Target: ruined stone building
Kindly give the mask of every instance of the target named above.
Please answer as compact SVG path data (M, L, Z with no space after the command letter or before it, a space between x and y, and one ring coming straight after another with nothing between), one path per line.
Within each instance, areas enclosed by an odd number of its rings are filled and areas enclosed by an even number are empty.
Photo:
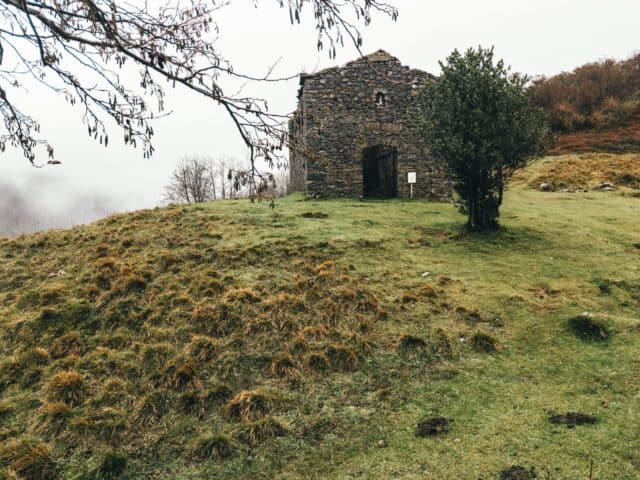
M430 157L428 148L418 130L419 93L424 83L435 79L431 74L401 65L400 61L384 51L379 51L339 67L329 68L314 74L301 74L297 109L290 124L290 179L293 190L305 192L308 197L398 198L410 197L409 172L415 172L414 197L442 199L450 198L451 188L444 174Z

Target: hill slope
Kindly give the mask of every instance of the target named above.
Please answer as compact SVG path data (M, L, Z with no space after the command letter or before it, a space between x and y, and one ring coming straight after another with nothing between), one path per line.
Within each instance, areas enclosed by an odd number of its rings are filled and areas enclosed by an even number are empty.
M495 478L513 464L537 469L555 480L586 477L593 459L593 479L634 478L640 475L638 393L640 333L640 261L639 199L610 192L542 193L526 188L525 180L508 191L502 221L507 230L485 236L470 236L460 231L463 220L451 205L416 202L303 201L295 196L279 201L272 212L267 205L227 201L196 207L172 207L112 217L88 226L0 241L0 478L99 478L428 478L432 479ZM580 340L567 328L567 320L585 311L601 322L606 342ZM597 423L569 429L549 422L549 412L580 411L597 416ZM416 424L434 415L450 419L448 433L427 438L416 436Z

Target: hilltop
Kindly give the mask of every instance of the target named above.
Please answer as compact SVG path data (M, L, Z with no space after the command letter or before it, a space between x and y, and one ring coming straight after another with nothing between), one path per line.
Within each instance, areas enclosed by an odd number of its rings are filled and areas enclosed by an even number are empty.
M552 168L564 158L545 160L520 173L507 192L500 231L476 237L461 230L464 220L450 204L401 201L306 201L295 195L278 201L273 211L268 204L228 201L195 206L174 206L114 216L90 225L0 240L0 478L51 479L341 478L530 479L532 469L552 480L587 478L592 466L594 479L635 478L640 474L637 431L640 330L640 246L638 186L631 184L613 191L539 192L536 183L560 173ZM583 188L593 188L594 177L584 178Z

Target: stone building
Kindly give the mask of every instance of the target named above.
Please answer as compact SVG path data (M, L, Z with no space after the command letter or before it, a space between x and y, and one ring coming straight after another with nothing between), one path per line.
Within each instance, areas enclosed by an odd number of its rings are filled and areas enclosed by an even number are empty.
M389 198L395 197L406 198L410 197L409 172L415 172L414 197L448 199L451 195L451 185L430 156L428 149L418 130L418 95L424 83L435 80L431 74L401 65L400 61L386 52L380 50L340 67L329 68L314 74L301 74L297 109L290 123L290 176L292 190L304 192L309 197Z

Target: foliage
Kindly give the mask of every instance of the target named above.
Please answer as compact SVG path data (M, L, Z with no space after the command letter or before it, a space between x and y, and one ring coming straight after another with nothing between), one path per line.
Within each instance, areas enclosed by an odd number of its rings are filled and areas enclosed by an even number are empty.
M532 87L534 103L543 109L552 129L559 132L570 132L588 129L606 129L624 124L640 107L640 53L631 58L620 61L608 59L583 65L570 72L564 72L548 78L544 77L536 79Z
M527 77L516 73L510 74L502 59L495 63L493 49L469 49L463 55L456 50L441 64L442 74L437 81L428 83L422 95L423 130L434 156L442 162L451 176L455 190L460 197L460 211L468 216L467 226L472 230L479 231L496 226L506 181L513 172L541 153L546 129L541 112L530 104L530 97L526 92Z

